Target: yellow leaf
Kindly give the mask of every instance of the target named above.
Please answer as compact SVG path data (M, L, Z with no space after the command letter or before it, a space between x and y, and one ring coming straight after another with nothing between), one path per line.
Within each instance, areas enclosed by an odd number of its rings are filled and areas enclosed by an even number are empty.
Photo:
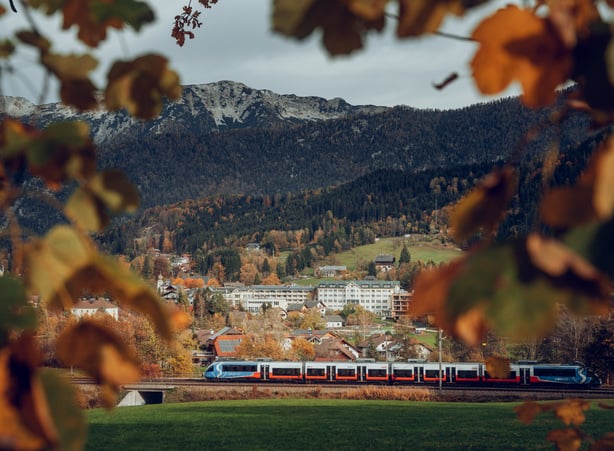
M92 232L97 232L102 230L109 222L109 218L105 213L103 207L97 199L90 192L80 186L75 190L66 203L64 209L67 216L84 230Z
M81 55L71 54L64 55L60 54L46 53L42 59L43 64L53 72L61 79L66 78L71 79L88 78L90 72L96 68L98 64L98 62L95 58L88 54Z
M554 408L555 415L566 425L571 425L578 426L585 422L586 418L584 412L590 408L590 405L587 401L579 399L570 399L557 404Z
M567 80L571 73L573 62L571 52L563 43L556 33L552 32L550 23L529 10L521 9L513 4L499 11L479 24L472 34L472 38L479 43L479 48L471 62L475 82L479 90L485 94L496 94L501 92L514 80L519 81L523 89L522 101L529 107L541 107L550 105L554 101L556 88Z

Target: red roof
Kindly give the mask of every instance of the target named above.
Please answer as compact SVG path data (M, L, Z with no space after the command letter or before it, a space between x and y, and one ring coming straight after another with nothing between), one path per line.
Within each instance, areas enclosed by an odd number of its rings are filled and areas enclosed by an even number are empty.
M222 335L217 337L214 344L216 355L219 357L234 357L236 354L236 349L241 342L244 336L242 335Z

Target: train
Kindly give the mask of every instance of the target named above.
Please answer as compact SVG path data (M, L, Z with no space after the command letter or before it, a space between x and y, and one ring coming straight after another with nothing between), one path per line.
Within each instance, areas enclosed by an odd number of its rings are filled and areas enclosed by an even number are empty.
M448 362L439 363L422 361L392 362L377 362L372 360L347 362L321 361L298 362L257 359L255 360L223 360L214 362L207 367L202 376L208 381L217 382L229 381L242 382L286 382L309 383L355 383L432 385L513 386L576 388L595 388L600 386L602 381L594 371L580 363L564 364L550 364L531 361L522 361L511 364L509 374L503 378L496 378L489 374L484 363Z

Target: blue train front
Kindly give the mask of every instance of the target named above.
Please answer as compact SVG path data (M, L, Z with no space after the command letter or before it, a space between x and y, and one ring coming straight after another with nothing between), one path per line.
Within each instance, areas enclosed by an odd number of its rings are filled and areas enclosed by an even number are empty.
M253 380L257 380L261 378L260 367L260 362L246 361L222 361L213 363L204 371L204 377L208 380L234 380L238 381Z

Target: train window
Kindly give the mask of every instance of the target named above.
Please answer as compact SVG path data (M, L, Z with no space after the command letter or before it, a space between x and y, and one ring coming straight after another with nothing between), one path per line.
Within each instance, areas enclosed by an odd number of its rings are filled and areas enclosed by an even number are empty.
M323 368L307 368L306 370L306 374L309 376L325 376L325 369Z
M540 377L576 377L576 370L573 368L534 368L534 375Z
M346 369L341 368L337 369L337 375L341 377L352 377L356 375L356 372L355 368L350 368Z
M478 377L477 370L458 370L456 374L458 378L476 378Z
M412 377L413 375L413 370L409 369L395 369L394 371L394 375L397 377Z
M369 369L368 372L368 376L371 377L386 377L387 375L387 370L385 369Z
M227 372L253 372L257 371L257 366L255 365L227 364L222 366L222 371Z
M516 371L510 371L505 379L516 379ZM498 379L491 376L490 375L486 370L485 373L485 378L492 379Z
M272 375L277 376L300 376L301 374L301 369L299 368L289 368L283 367L279 368L277 367L273 367L272 370Z
M425 370L425 377L432 378L439 378L439 375L440 373L438 369L436 370ZM442 369L442 374L444 374L443 371Z

